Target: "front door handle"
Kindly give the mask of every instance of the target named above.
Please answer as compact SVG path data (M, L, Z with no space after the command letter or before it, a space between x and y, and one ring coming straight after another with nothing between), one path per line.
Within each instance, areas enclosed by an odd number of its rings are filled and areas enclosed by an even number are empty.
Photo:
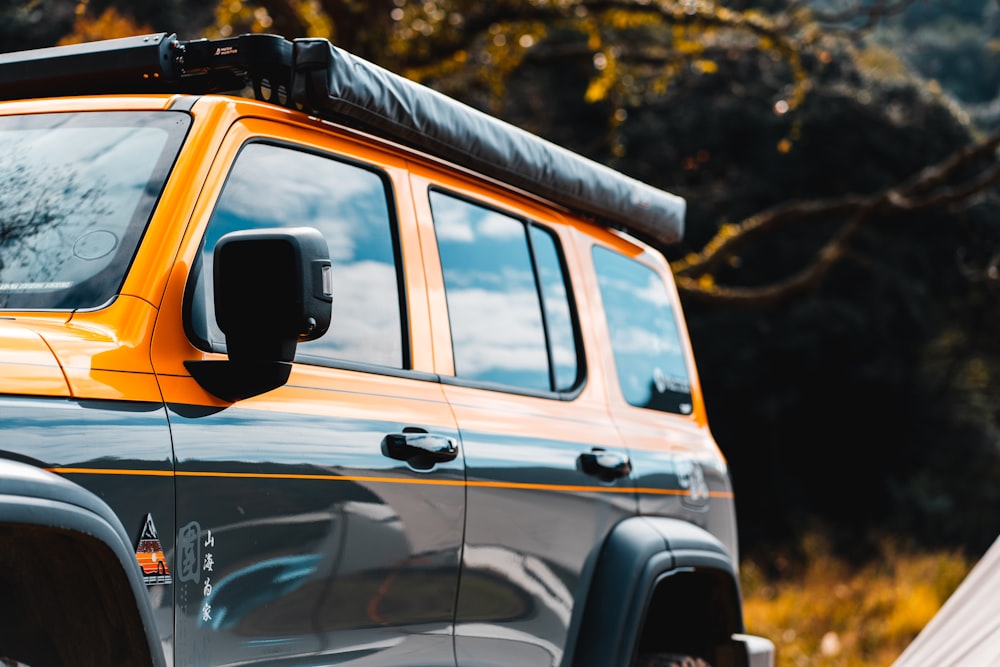
M631 471L631 464L627 455L606 450L602 448L594 448L589 452L581 454L578 458L579 467L585 473L596 477L605 482L610 482L629 475Z
M429 433L421 429L407 427L400 433L388 434L383 439L381 445L383 455L396 460L405 461L416 469L426 470L438 463L454 460L458 456L459 449L455 440L450 437Z

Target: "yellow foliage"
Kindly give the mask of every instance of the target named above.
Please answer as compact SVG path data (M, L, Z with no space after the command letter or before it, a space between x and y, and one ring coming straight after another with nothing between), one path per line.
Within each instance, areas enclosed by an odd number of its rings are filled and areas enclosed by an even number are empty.
M84 4L80 6L85 10L78 12L72 33L59 40L58 45L73 44L145 34L154 33L153 29L147 25L136 23L131 17L120 14L113 6L104 10L100 16L95 18L86 13Z
M716 234L716 239L727 239L738 235L742 230L741 225L734 223L723 223L719 228Z
M701 54L706 48L706 43L704 39L707 30L701 26L697 28L687 25L674 25L672 28L672 48L679 53L683 55Z
M288 4L305 28L307 37L331 39L335 37L333 21L323 8L318 0L288 0Z
M493 104L499 107L506 94L506 85L509 77L523 61L526 54L548 34L549 26L539 21L512 21L493 23L484 39L473 51L461 50L456 51L446 58L435 60L430 64L422 67L405 69L401 73L409 79L423 83L456 75L460 78L470 77L484 84L489 88Z
M612 67L607 67L591 80L585 94L585 100L589 103L594 103L604 100L615 83L615 79Z
M881 80L901 80L908 77L907 67L896 53L887 48L873 44L868 46L857 54L856 61L860 69L868 75Z
M624 11L624 10L613 9L603 12L602 17L604 23L616 29L625 30L656 24L660 22L659 16L651 12Z
M652 81L650 88L656 95L661 96L665 94L668 89L673 72L671 70L667 76L658 77Z
M213 26L205 31L208 38L223 38L246 32L259 33L267 31L273 23L272 19L265 6L257 7L244 3L239 0L234 0L230 2L219 2L215 9L215 22Z
M925 626L960 583L972 566L964 557L952 552L902 553L889 543L883 545L882 558L856 568L832 555L822 537L811 535L803 540L802 559L794 563L785 555L775 555L779 575L767 575L762 563L747 560L740 566L747 631L770 638L777 647L776 667L865 667L889 665Z
M612 88L618 81L617 69L617 62L613 53L606 51L597 55L601 58L602 65L597 76L592 79L585 94L585 100L589 103L594 103L605 99Z
M699 59L694 61L694 67L699 71L703 73L710 74L714 73L718 71L718 65L714 61L706 59Z
M993 380L990 370L990 365L984 358L976 357L966 361L963 365L960 371L960 377L961 385L968 390L983 392L988 392L991 388L993 384Z

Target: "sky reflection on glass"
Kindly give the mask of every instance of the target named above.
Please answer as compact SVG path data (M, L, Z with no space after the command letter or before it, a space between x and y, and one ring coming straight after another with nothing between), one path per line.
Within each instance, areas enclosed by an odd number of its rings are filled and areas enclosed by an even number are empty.
M593 252L602 299L611 337L616 367L622 392L629 403L636 406L686 414L691 412L690 384L678 328L664 283L655 271L644 265L599 246L595 246Z
M212 250L222 235L235 230L280 227L306 226L318 229L326 239L333 264L333 318L330 330L320 339L298 346L301 353L326 358L399 367L403 364L401 312L395 256L386 183L376 172L315 154L255 142L243 147L218 203L205 238L201 284L206 303L198 307L210 310L208 271L212 261ZM211 340L220 342L225 339L209 315Z

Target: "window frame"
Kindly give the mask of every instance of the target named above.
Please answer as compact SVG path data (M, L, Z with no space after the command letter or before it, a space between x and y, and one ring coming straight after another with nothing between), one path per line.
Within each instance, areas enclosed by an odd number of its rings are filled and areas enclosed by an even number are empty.
M203 270L205 239L220 200L230 181L235 167L244 151L250 145L266 145L324 158L366 171L376 176L383 185L391 243L394 256L399 315L399 332L401 344L401 358L399 367L305 353L297 346L294 362L310 366L369 372L383 375L427 379L434 379L434 374L414 370L410 331L408 294L404 266L405 262L399 230L398 200L392 179L384 169L356 157L310 145L273 137L255 136L247 139L240 145L227 168L226 175L217 192L196 250L195 257L185 283L182 305L184 331L191 345L204 352L227 354L225 343L215 344L199 335L194 329L193 321L195 282ZM334 298L334 317L332 326L336 324L336 284Z
M590 244L587 250L596 290L595 297L600 307L600 313L597 319L604 332L610 361L609 374L607 379L608 387L617 392L623 406L655 415L665 415L685 419L693 418L699 413L700 397L697 373L690 347L690 341L682 308L672 281L667 279L660 267L644 259L644 253L632 254L625 252L619 247L596 242ZM688 385L689 408L688 412L667 410L633 403L626 393L619 367L618 354L615 349L612 325L607 309L603 292L600 285L602 274L598 268L596 253L598 249L647 270L656 277L663 289L677 336L676 341Z
M510 218L522 224L533 275L534 288L542 323L550 389L542 390L497 382L471 379L454 374L440 374L440 381L445 384L495 391L510 394L569 401L579 396L586 386L588 374L581 326L575 291L567 263L563 239L552 225L540 222L529 216L437 184L432 184L426 191L427 203L432 215L431 226L434 230L435 252L443 280L445 271L440 252L435 222L433 216L432 193L438 193ZM541 279L531 229L536 229L551 238L559 265L560 273L566 292L566 298L576 357L576 375L572 384L566 389L551 389L557 384L553 345ZM451 306L447 297L447 285L444 284L444 304L448 316L447 321L450 348L453 360L455 353L450 311Z
M86 313L97 312L109 307L120 297L146 239L151 224L159 209L164 193L175 176L175 169L194 126L192 115L184 110L139 108L133 109L67 109L48 114L14 113L3 117L10 123L23 123L31 129L57 129L56 120L69 118L80 119L79 126L70 121L71 128L124 127L115 117L142 117L148 120L157 119L146 126L161 127L168 134L162 151L151 169L143 192L112 252L114 256L107 265L77 285L49 292L48 294L70 295L82 285L99 283L107 277L118 276L104 291L105 298L94 304L48 305L11 305L0 300L0 312L43 312ZM159 184L154 195L147 194L151 183ZM12 291L11 297L24 296L24 292ZM66 127L64 121L57 127Z

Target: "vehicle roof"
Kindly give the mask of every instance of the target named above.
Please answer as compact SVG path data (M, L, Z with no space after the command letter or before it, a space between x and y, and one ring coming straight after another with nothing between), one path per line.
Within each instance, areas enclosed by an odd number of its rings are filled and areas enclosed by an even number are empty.
M396 141L549 200L662 248L682 238L686 202L680 197L644 183L344 51L324 39L298 39L291 42L275 35L245 35L231 39L181 41L166 33L85 44L0 54L0 99L77 94L166 92L187 93L223 92L250 86L257 98L283 104Z

